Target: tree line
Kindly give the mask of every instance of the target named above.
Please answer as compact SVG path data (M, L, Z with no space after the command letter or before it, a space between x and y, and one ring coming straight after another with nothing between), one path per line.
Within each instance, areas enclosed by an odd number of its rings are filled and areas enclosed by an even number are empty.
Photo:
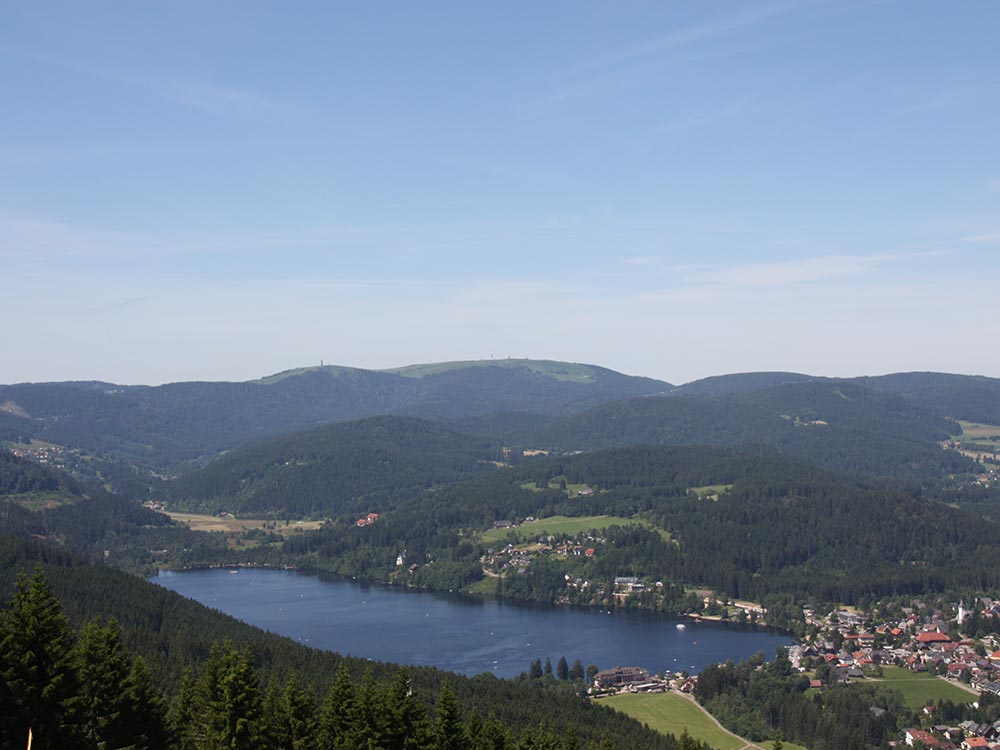
M435 748L438 711L444 693L450 692L457 702L462 748L604 748L648 747L654 750L675 750L676 738L655 733L625 716L578 696L567 683L500 680L488 673L471 678L423 667L406 668L313 650L291 640L263 632L140 579L103 566L87 565L60 548L0 536L0 601L10 592L2 618L3 706L17 694L22 702L13 717L50 716L59 726L60 747L98 747L86 739L86 726L107 726L109 732L120 724L87 712L86 705L119 706L113 712L129 719L128 726L150 725L149 710L164 720L166 747L213 748L218 726L236 726L240 717L225 719L221 706L230 699L248 708L242 724L261 747L314 747L309 742L324 742L321 729L331 692L347 677L357 695L357 722L340 744L317 744L317 748L367 746L354 744L360 732L375 739L372 747L390 747L395 725L383 725L401 683L408 685L405 712L414 722L405 747ZM51 653L48 643L60 656L45 657L45 665L62 665L34 694L16 681L21 674L41 672L22 669L31 654ZM23 625L41 619L29 612L43 601L48 627L34 642L26 634L43 631ZM315 728L288 746L280 738L299 722ZM40 715L28 695L61 696ZM106 691L81 703L89 682ZM37 572L16 581L16 571L32 571L41 562L46 584ZM212 692L244 679L248 682L235 693ZM18 738L25 726L6 725L4 737ZM290 717L273 713L282 700L294 714ZM85 656L100 663L81 672ZM143 674L155 674L152 693ZM34 734L51 731L43 721ZM3 740L0 745L16 747L23 743Z

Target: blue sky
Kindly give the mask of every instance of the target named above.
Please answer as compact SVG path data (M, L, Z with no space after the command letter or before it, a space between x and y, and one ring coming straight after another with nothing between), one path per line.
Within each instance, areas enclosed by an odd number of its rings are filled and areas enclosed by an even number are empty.
M723 372L782 369L838 376L925 369L1000 376L1000 348L995 344L1000 292L1000 2L869 2L467 3L47 2L6 2L0 15L0 309L4 325L0 382L95 378L123 382L250 378L319 361L372 368L451 359L521 356L589 362L678 382Z

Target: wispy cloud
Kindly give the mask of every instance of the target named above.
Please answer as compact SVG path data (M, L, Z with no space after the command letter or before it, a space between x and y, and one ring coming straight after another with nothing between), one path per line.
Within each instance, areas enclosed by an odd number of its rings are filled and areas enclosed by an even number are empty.
M602 69L660 54L745 29L800 9L801 3L782 3L753 8L743 9L735 13L715 18L702 23L674 30L668 34L643 41L603 55L577 67L573 72L580 73Z
M275 112L291 109L288 104L253 91L222 84L171 75L166 76L144 75L123 72L45 52L8 46L0 46L0 55L59 68L65 71L126 86L190 108L211 113L257 114L270 111Z
M747 9L674 30L664 35L642 41L604 53L553 76L553 90L548 93L519 103L517 109L530 113L570 100L592 97L608 90L620 90L645 76L662 73L663 57L669 53L669 63L679 69L701 61L740 53L731 45L711 47L700 44L744 30L778 17L800 10L805 4L798 2L785 2Z

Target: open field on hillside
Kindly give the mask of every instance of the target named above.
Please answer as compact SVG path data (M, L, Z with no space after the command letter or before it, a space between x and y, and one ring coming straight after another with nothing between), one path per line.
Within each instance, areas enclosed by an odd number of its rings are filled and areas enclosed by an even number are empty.
M80 498L66 492L56 492L40 492L24 493L12 496L7 496L3 499L8 499L30 511L37 512L79 502Z
M196 531L220 531L228 533L237 533L254 529L265 529L283 536L318 529L324 521L291 521L287 525L283 522L270 520L227 517L221 518L211 515L174 512L165 512L172 520L177 521Z
M888 666L883 668L884 677L876 680L902 693L906 705L912 708L919 708L939 699L965 703L971 702L977 698L974 694L927 673L915 673L898 667Z
M677 693L668 692L659 694L623 694L601 699L600 703L618 710L660 732L679 736L685 729L694 739L707 743L717 750L739 750L749 744L744 740L722 728L692 700Z
M601 699L601 703L624 713L660 732L673 734L677 737L686 729L693 738L707 743L717 750L738 750L746 745L746 741L721 728L695 702L676 693L667 693L657 694L624 694Z
M713 485L698 487L693 487L688 490L700 499L718 500L719 496L731 490L733 486L732 484L722 484L718 485Z
M594 369L587 365L554 361L521 359L493 360L484 360L460 361L411 365L381 371L412 378L417 378L470 368L498 367L503 368L526 368L538 374L547 376L559 381L581 383L591 383L595 381Z
M973 451L995 453L1000 452L1000 426L961 421L962 435L954 439L961 444L962 449Z
M516 527L504 529L491 529L483 533L483 541L494 542L505 540L512 534L519 540L533 539L542 534L567 534L572 535L593 529L601 529L616 525L623 525L629 523L629 519L604 515L594 516L571 517L563 516L553 516L531 522L523 523Z
M580 483L574 483L566 482L563 477L556 477L548 481L548 489L562 489L568 497L573 498L585 491L592 490L588 485ZM523 488L533 491L540 491L545 488L540 486L537 482L526 482L519 485Z

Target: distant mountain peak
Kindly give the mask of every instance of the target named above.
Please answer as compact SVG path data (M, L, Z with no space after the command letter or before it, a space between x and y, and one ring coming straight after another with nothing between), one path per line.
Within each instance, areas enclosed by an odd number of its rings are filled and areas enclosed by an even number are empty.
M385 372L411 378L420 378L452 371L476 368L522 369L557 380L569 382L595 383L599 372L613 373L613 371L593 365L550 360L539 360L524 358L508 358L497 359L470 360L417 364L383 370Z

